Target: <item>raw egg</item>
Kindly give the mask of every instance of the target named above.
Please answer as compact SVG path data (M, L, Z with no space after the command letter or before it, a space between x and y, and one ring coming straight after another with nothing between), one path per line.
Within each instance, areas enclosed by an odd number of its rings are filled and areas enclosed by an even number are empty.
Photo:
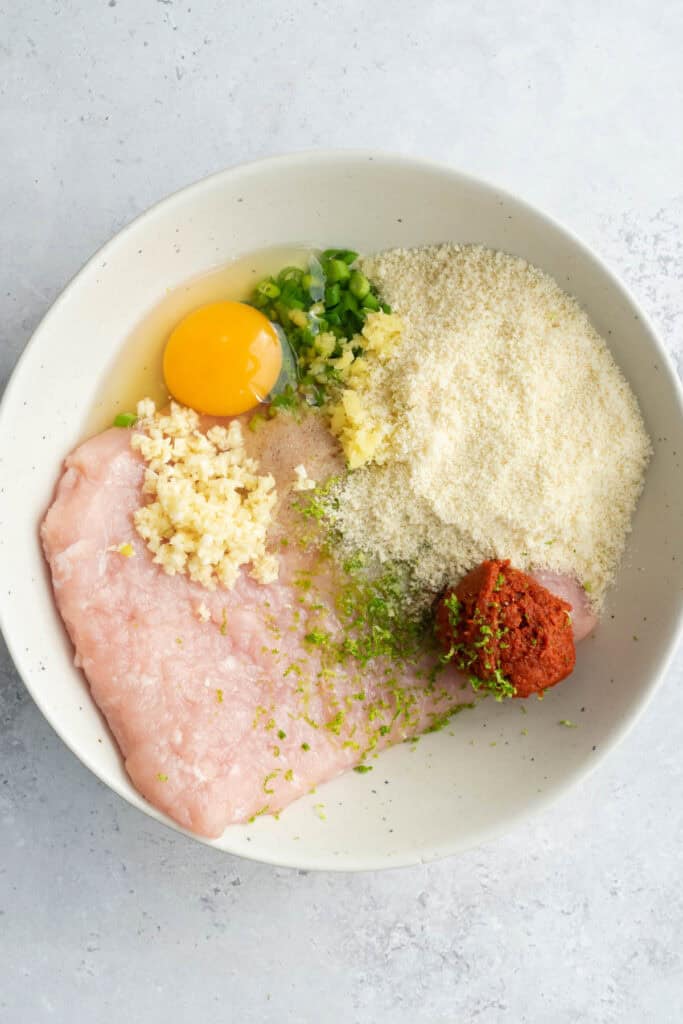
M202 306L187 315L173 330L166 345L163 358L163 373L169 392L177 401L201 413L218 416L238 415L256 406L268 396L278 379L282 364L282 350L279 336L273 325L261 312L246 304L234 301L223 301Z

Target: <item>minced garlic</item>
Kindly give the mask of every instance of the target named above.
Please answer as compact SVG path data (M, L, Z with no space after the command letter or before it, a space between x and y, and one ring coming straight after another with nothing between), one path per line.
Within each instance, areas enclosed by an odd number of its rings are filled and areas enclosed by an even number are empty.
M154 560L170 575L182 572L211 590L220 584L230 589L236 582L241 565L250 565L250 575L259 582L268 583L278 578L278 558L266 551L266 537L276 499L275 482L271 475L259 475L257 462L246 455L241 425L235 420L228 427L214 426L204 434L199 428L199 417L193 410L172 403L169 415L157 414L153 401L146 399L138 404L138 431L132 435L131 446L140 452L146 463L143 493L153 499L133 514L136 529L154 555Z
M315 489L316 485L316 481L309 477L305 465L301 464L294 467L295 479L293 486L293 491L306 491Z

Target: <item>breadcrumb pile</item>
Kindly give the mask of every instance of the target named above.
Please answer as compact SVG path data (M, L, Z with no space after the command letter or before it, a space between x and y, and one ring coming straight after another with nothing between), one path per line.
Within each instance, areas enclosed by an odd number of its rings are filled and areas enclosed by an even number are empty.
M521 570L544 568L576 576L598 608L621 558L651 449L636 400L607 347L579 305L552 278L523 260L475 245L446 245L388 251L363 261L363 270L401 318L403 328L387 359L374 364L354 394L348 416L360 405L366 418L384 430L379 456L346 476L333 493L332 517L345 549L367 551L380 561L407 564L426 600L485 559L508 558Z

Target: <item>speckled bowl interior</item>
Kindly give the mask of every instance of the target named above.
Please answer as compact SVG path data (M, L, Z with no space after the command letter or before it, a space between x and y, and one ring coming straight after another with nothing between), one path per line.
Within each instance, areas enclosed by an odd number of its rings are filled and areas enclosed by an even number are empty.
M38 542L37 526L49 502L62 459L83 437L86 416L124 338L169 288L253 249L295 243L348 245L363 251L444 241L478 242L520 255L549 272L581 302L609 344L639 400L655 451L623 564L599 629L580 649L575 676L539 701L485 704L454 719L452 727L381 755L370 775L347 774L290 807L280 817L229 828L214 847L272 863L309 868L361 869L404 865L448 855L486 839L540 808L593 767L631 726L653 692L675 646L683 609L683 570L681 521L683 417L680 389L666 355L647 320L627 291L589 250L563 228L514 197L447 168L377 153L302 153L221 172L161 202L118 235L91 260L59 298L34 335L8 387L0 414L0 611L4 632L17 666L36 703L69 747L99 778L143 812L173 825L133 790L114 743L90 696L58 617ZM326 806L324 821L313 810L321 801ZM561 727L560 720L576 722L577 728Z

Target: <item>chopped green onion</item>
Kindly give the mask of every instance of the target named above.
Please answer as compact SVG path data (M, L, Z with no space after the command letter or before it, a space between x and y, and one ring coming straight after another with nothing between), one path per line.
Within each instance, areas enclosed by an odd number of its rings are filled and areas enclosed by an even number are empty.
M342 309L356 313L358 311L359 307L357 298L349 291L345 291L342 299L340 303Z
M349 286L350 290L355 297L361 300L365 298L370 291L370 284L367 278L359 270L354 270L351 274Z
M349 279L351 275L348 265L344 261L337 259L331 259L327 264L325 268L327 273L327 278L332 282L341 282Z
M340 284L333 284L326 288L325 293L325 305L327 308L334 307L339 303L341 296Z
M322 260L338 260L350 265L358 258L358 253L352 250L338 249L327 249L322 254Z
M360 336L369 311L390 311L390 307L381 303L370 280L358 269L353 267L359 253L348 249L332 248L324 251L320 256L311 255L307 267L286 266L275 276L265 278L255 286L251 301L279 329L283 351L291 352L294 374L282 374L269 397L272 412L279 408L293 408L302 401L315 406L325 405L338 388L343 376L332 363L343 354L346 341L351 341L354 359L363 354L364 345ZM314 344L319 334L332 334L339 344L322 358ZM293 394L274 403L273 398L281 393L284 384L291 384ZM311 365L317 366L314 375L306 372Z
M281 409L292 411L297 408L297 399L295 391L291 385L287 385L284 391L272 398L271 404L272 408Z
M256 294L266 299L272 299L277 298L280 294L280 288L271 277L260 282L256 289Z
M301 283L304 273L299 267L289 266L279 272L278 277L278 281L281 283L294 282L298 284Z
M266 421L266 417L262 414L257 412L252 416L248 422L248 426L249 430L255 433Z
M118 414L114 419L113 424L116 427L126 428L132 426L136 423L138 418L135 413L126 412Z

